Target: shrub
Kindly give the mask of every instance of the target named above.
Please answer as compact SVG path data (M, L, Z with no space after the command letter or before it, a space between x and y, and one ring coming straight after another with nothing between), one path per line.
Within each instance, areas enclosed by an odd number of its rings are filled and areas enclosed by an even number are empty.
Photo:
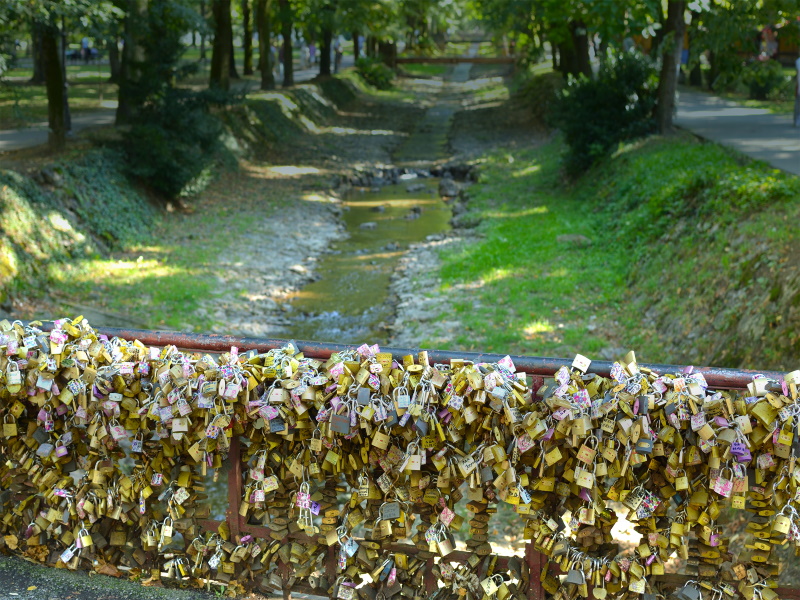
M766 100L775 93L779 94L783 92L789 79L784 74L780 63L774 60L754 60L744 68L741 78L743 83L747 86L750 98L758 100Z
M130 174L141 179L159 193L169 198L177 197L186 186L205 171L214 159L217 150L221 148L220 137L222 130L221 122L209 110L216 99L211 92L201 93L170 88L159 100L145 105L137 116L137 120L125 136L125 149L127 156L127 169Z
M356 66L359 75L369 84L378 89L386 90L391 88L394 77L394 73L392 69L377 59L366 57L362 57L357 61Z
M523 83L517 93L517 97L529 108L535 120L543 124L547 121L558 99L559 93L564 89L564 81L562 76L554 71L535 76Z
M562 129L569 149L565 158L565 165L569 174L574 175L587 168L596 160L617 146L619 142L645 135L653 131L655 125L652 115L656 103L657 85L657 73L651 61L640 53L624 53L610 58L602 65L596 80L583 77L571 79L559 95L552 114L551 122Z

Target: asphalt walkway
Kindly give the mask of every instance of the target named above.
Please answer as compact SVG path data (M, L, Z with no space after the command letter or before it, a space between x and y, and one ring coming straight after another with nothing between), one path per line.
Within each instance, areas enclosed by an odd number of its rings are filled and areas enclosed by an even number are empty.
M46 144L48 140L48 122L39 122L24 128L0 130L0 153L18 150ZM115 118L115 108L110 108L95 111L72 113L72 136L86 128L113 125ZM296 84L303 83L311 80L318 75L320 69L316 66L312 68L299 68L294 71L294 80ZM248 85L254 90L258 90L258 84L253 80L244 80L240 82L233 82L233 86L243 86ZM343 57L342 69L354 67L354 58L350 55ZM278 79L278 89L282 88Z
M680 89L678 108L675 124L704 138L730 147L755 159L764 161L778 168L800 176L800 129L792 126L792 116L775 114L763 109L748 108L713 95L693 90Z

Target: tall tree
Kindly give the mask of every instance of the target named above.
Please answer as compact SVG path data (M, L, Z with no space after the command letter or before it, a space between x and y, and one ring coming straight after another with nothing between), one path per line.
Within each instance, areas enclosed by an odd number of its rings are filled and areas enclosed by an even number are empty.
M125 33L121 64L116 121L117 125L130 123L141 102L140 97L142 74L142 69L145 59L144 48L142 44L142 34L147 20L148 4L149 0L127 0L127 12L125 22Z
M294 16L290 0L279 0L279 14L281 25L281 29L283 48L283 87L289 87L294 84L293 67L293 60L292 35L294 20Z
M50 21L41 25L42 47L48 102L48 121L49 127L48 142L51 149L55 151L63 149L66 143L68 116L67 112L69 108L66 93L60 38L60 31L52 16Z
M336 12L336 0L326 0L322 6L320 12L321 39L320 52L320 76L331 76L331 55L333 34Z
M675 108L675 97L677 88L678 70L680 65L685 27L685 14L686 4L685 0L668 0L667 11L664 27L665 37L662 43L662 64L657 95L658 99L656 110L656 124L660 133L667 133L671 131L673 126L673 115Z
M215 32L213 41L210 74L210 87L221 89L226 91L230 89L230 65L232 45L231 0L213 0L212 11Z
M230 39L229 62L229 74L231 79L240 79L237 70L235 59L234 38L233 40L232 21L231 24L231 33L229 39Z
M258 33L259 47L259 68L261 76L261 90L267 90L274 89L275 83L273 68L272 46L271 41L272 7L272 0L256 0L256 24Z
M29 82L32 84L45 84L44 61L44 56L42 50L42 26L38 20L33 20L31 28L32 53L33 67L33 75Z
M206 29L204 26L200 31L200 40L199 61L206 61ZM205 26L206 12L206 0L200 0L200 16Z
M242 10L242 16L244 32L243 44L244 52L244 62L243 71L244 75L253 75L253 32L251 15L250 0L242 0L241 4Z

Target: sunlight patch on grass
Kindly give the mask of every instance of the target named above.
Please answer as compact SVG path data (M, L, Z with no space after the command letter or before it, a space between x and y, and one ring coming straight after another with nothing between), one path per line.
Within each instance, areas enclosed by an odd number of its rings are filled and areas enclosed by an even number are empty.
M509 210L501 211L488 211L484 213L487 217L496 219L515 218L527 217L527 216L547 214L549 210L547 206L537 206L525 209L508 211Z
M55 280L64 282L68 276L74 282L104 282L116 284L135 284L143 279L151 277L167 277L175 275L185 270L181 268L167 265L156 259L145 260L142 256L135 260L98 259L87 261L81 271L69 273L61 269L53 269L52 276Z
M514 273L512 269L506 268L497 268L492 270L492 272L482 278L482 284L485 285L495 283L511 277L512 277Z
M553 326L548 320L537 320L523 327L523 331L526 335L526 339L532 339L537 337L543 333L549 333L555 331Z
M55 211L51 211L47 217L54 229L64 232L68 232L73 230L71 223L62 215ZM86 238L82 234L78 234L77 239L81 241Z
M520 178L518 177L523 177L531 175L541 170L541 165L535 164L519 170L513 173L513 177Z

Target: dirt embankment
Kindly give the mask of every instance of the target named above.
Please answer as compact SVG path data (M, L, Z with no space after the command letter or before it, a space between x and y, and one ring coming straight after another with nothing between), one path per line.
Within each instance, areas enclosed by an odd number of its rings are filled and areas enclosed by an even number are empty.
M43 210L63 229L53 243L28 253L3 311L16 318L47 318L81 312L95 325L213 331L247 335L273 335L283 323L287 297L314 277L315 261L331 242L342 237L336 185L360 167L390 163L390 153L408 134L422 109L403 98L384 98L357 91L348 80L330 80L285 91L252 94L245 103L223 115L228 131L227 146L240 157L237 168L221 171L205 190L187 203L187 210L140 215L132 236L106 248L75 240L91 240L95 225L69 207L76 199L96 197L86 181L65 178L71 166L69 156L56 166L57 187L50 182L37 183L30 173L8 172L18 184L13 191L15 204L23 203L30 214L29 223L43 222ZM98 180L103 192L106 180L119 181L119 169L112 169ZM131 206L147 201L126 183ZM82 251L64 250L60 238L66 239ZM0 202L10 213L15 206Z

